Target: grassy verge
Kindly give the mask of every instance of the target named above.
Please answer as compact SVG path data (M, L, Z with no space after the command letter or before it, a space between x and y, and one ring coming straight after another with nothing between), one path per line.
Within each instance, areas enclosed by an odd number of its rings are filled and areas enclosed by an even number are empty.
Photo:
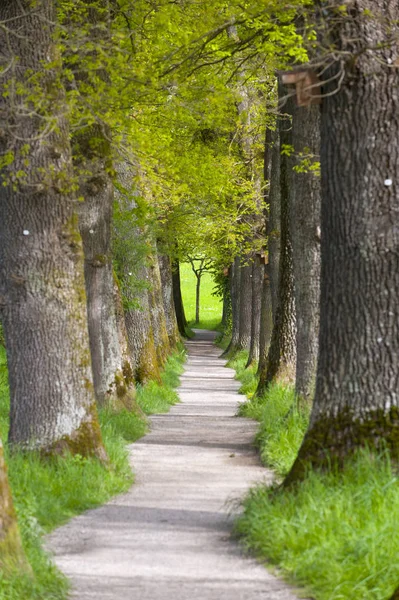
M221 320L222 310L222 300L212 295L214 284L211 273L204 273L201 280L200 311L200 323L194 324L195 316L195 306L196 278L191 268L191 265L187 263L180 264L181 287L186 317L190 327L202 329L216 329Z
M99 414L104 441L110 460L110 468L105 468L96 461L78 456L55 459L45 462L36 455L7 455L10 481L25 550L33 570L33 577L24 576L19 573L12 577L5 578L0 572L0 600L65 600L67 593L67 582L50 561L42 546L42 535L60 525L76 514L104 503L112 496L127 490L133 482L133 477L128 461L126 442L133 442L145 434L148 428L146 420L126 411L115 414L103 409ZM162 378L162 385L152 382L138 389L138 401L145 415L166 411L179 400L176 391L185 356L184 348L180 347L178 351L168 359ZM0 346L0 433L3 441L7 439L9 406L5 352Z
M364 450L349 460L342 472L332 471L327 473L311 472L303 483L289 490L276 486L269 488L263 485L253 488L242 502L243 511L236 523L236 531L246 548L264 561L277 566L286 579L303 587L305 596L318 600L389 600L399 583L399 531L397 525L397 516L399 508L399 479L386 454L378 456ZM283 477L289 470L295 458L307 427L309 415L293 410L294 393L291 388L272 386L263 398L253 397L253 390L257 383L253 373L245 368L247 353L240 353L228 364L237 370L237 377L243 384L241 391L250 397L240 406L239 414L258 420L259 426L256 441L264 464L273 468Z

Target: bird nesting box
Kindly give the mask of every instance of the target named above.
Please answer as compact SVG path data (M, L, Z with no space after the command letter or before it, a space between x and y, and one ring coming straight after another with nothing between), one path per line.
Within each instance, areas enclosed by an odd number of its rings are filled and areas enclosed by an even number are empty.
M296 93L297 106L307 106L321 103L320 84L318 77L314 71L310 69L305 70L298 70L282 73L281 76L282 83L286 85L295 85Z
M261 264L268 264L268 253L263 251L259 251L261 252L257 252L256 254Z

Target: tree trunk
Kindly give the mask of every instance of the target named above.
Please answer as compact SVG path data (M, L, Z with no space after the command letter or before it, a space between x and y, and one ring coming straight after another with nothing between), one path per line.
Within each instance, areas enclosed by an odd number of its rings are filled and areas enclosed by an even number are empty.
M79 227L82 238L85 258L85 274L88 320L94 387L98 404L102 406L115 400L118 383L123 375L122 357L119 343L114 300L114 287L111 248L111 225L114 197L112 181L106 170L107 163L110 159L107 152L100 154L109 144L105 138L100 127L94 126L74 137L75 147L84 155L80 163L91 175L87 182L81 185L80 192L84 199L79 206ZM93 143L99 140L103 141L96 152Z
M273 327L272 302L271 295L270 280L268 272L268 266L265 265L263 276L261 307L260 332L259 335L259 353L258 376L260 377L262 373L267 373L267 361Z
M180 266L177 258L172 265L172 272L173 294L174 303L176 312L176 317L179 330L180 334L184 337L187 337L186 332L187 321L185 315L182 295L181 293L180 270Z
M235 351L245 350L249 350L251 341L252 308L252 259L249 264L244 262L245 258L240 261L240 281L239 324L239 334ZM245 260L249 260L248 256Z
M150 258L150 266L148 271L150 278L149 300L150 304L150 314L155 345L159 367L162 368L164 365L170 352L170 348L163 302L161 280L158 258L155 247L152 255Z
M272 382L280 382L286 384L293 383L295 379L296 361L296 328L291 236L290 229L290 212L289 203L292 180L289 157L285 155L280 155L280 206L281 224L279 277L278 296L276 314L268 356L266 373L262 372L256 395L262 395ZM291 146L292 141L290 117L293 100L289 99L283 108L285 114L279 118L279 128L280 146L286 145ZM279 97L283 97L283 92L280 87Z
M18 528L16 514L13 503L7 475L7 469L4 458L2 444L0 439L0 569L3 574L15 571L20 571L31 572L24 553Z
M318 347L320 290L320 224L321 182L318 173L301 171L302 155L311 155L310 161L318 161L320 150L320 111L318 105L306 107L294 107L293 114L292 134L295 153L293 159L294 165L292 186L291 213L291 223L295 296L295 307L297 319L296 395L298 406L310 404L314 393Z
M399 157L397 140L399 136L399 97L395 91L399 83L399 71L389 65L398 55L396 44L391 47L387 40L395 39L398 31L399 6L368 0L351 5L350 12L331 33L328 44L334 43L337 52L331 65L322 75L324 81L321 126L321 162L322 184L321 233L321 298L319 352L315 397L309 428L287 483L304 477L306 463L324 467L331 461L342 463L346 456L361 446L390 449L395 458L399 456L399 302L399 231L397 226L399 210Z
M230 290L232 310L232 333L230 343L222 355L222 357L228 357L236 351L239 335L240 313L240 278L241 274L240 267L240 261L238 257L236 257L230 269Z
M259 359L260 338L261 316L262 290L263 285L264 265L260 261L259 257L255 255L252 265L252 304L251 327L251 332L250 349L248 361L246 367L257 364Z
M55 17L53 3L45 0L32 7L30 2L22 0L16 3L0 2L0 21L7 22L7 29L0 31L0 54L3 67L14 64L14 68L6 72L10 94L0 98L1 130L0 153L13 152L14 162L3 170L3 185L0 192L0 296L4 305L3 318L8 359L11 405L9 440L12 445L53 454L67 450L84 455L94 455L105 460L94 397L87 323L82 244L78 229L75 198L72 189L72 164L68 124L65 120L65 99L59 84L59 65L48 69L42 65L56 60L56 48L53 40ZM40 98L40 108L31 106L33 101L11 91L17 87L29 89L32 73L37 75L44 88ZM47 132L43 132L43 122L51 117L53 125ZM29 147L29 168L26 167L26 143ZM18 172L26 174L18 180L14 178ZM36 117L36 109L42 116Z
M270 277L270 264L271 258L276 258L270 256L270 249L268 249L267 260L262 271L261 298L261 310L259 340L259 358L257 375L266 374L267 370L267 360L273 326L273 316ZM270 238L270 202L271 184L272 157L276 135L268 126L265 134L264 157L264 168L263 172L264 178L264 211L266 235ZM276 181L275 176L273 184L275 187ZM275 213L276 207L273 208Z
M198 324L200 320L200 292L201 280L202 274L197 274L196 277L196 302L195 319L195 323Z
M158 257L159 262L162 290L163 302L166 321L166 326L171 348L175 348L180 339L179 331L177 323L173 294L172 267L170 257L165 254L160 254Z
M270 184L269 199L269 212L266 233L268 242L268 273L269 275L273 323L276 318L278 299L280 258L281 236L281 205L280 198L281 194L280 185L280 138L278 129L274 133L271 154Z

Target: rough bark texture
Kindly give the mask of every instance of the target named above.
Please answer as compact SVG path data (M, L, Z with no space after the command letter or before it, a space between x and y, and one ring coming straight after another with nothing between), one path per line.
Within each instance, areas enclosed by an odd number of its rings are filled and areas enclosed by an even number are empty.
M179 261L176 259L172 265L172 273L173 295L174 302L178 327L180 333L183 337L187 337L186 332L187 321L185 315L183 301L181 291L180 272L180 268Z
M151 306L148 287L138 289L126 289L127 301L127 307L125 311L125 320L131 359L132 359L135 380L140 383L144 383L149 380L154 379L160 381L160 373L157 352L154 337L153 325L151 319ZM150 285L151 281L149 271L150 267L146 265L142 265L137 273L137 277L142 281Z
M259 337L259 352L258 375L261 376L261 374L267 372L267 361L273 326L272 304L270 282L267 265L264 266L262 288L261 309L260 328Z
M296 364L296 328L293 273L289 199L292 182L292 171L290 167L289 157L283 154L280 158L280 211L281 223L279 279L277 306L272 335L267 362L267 371L261 373L257 394L261 395L271 382L294 383ZM280 145L292 145L290 112L293 100L291 98L282 109L284 113L279 119L279 131ZM279 97L283 95L282 89Z
M240 267L240 261L238 257L236 257L233 264L230 269L230 289L232 312L232 333L230 343L222 355L222 356L226 357L235 352L237 347L239 335L240 313L240 278L241 274Z
M42 65L56 59L56 50L52 39L55 17L52 1L37 2L33 10L30 1L16 3L0 2L0 21L7 21L7 28L18 33L9 35L4 28L0 33L0 61L3 68L18 56L14 70L7 70L7 78L14 74L17 84L27 85L26 72L40 73L45 90L40 110L57 120L57 128L43 133L43 119L36 116L23 95L11 95L0 99L1 138L0 153L12 150L15 162L2 171L5 185L0 187L0 293L8 359L11 404L9 440L11 444L48 453L60 452L68 449L82 455L94 455L106 459L98 423L93 388L87 323L82 246L76 214L76 203L68 179L71 175L71 153L68 135L68 125L64 118L63 95L59 84L57 66L44 70ZM29 164L26 168L24 145L29 141ZM19 182L12 179L17 171L28 172Z
M260 338L261 318L261 312L262 294L264 270L264 265L260 261L259 256L255 256L252 263L252 304L251 329L250 350L247 365L247 367L257 363L259 359Z
M295 296L295 304L297 323L296 397L299 406L310 403L314 394L318 348L320 289L320 223L321 181L319 175L312 172L303 172L294 168L292 178L291 223ZM292 133L294 150L293 162L295 167L301 168L302 157L311 156L310 160L318 162L320 150L320 110L318 104L307 107L293 107Z
M235 348L236 352L244 349L249 350L251 341L252 309L252 259L249 263L244 260L240 260L240 287L239 291L240 295L239 308L239 331L237 343Z
M396 458L399 453L399 299L399 155L397 142L399 135L399 97L396 92L399 82L399 70L389 66L399 59L397 45L392 46L386 41L398 35L399 4L390 2L361 1L350 5L350 14L330 33L338 49L350 54L346 62L334 62L324 74L321 139L322 196L321 224L321 286L320 343L315 396L310 426L288 480L290 482L303 476L306 462L325 466L327 454L340 462L358 446L389 447ZM382 49L362 52L363 48L376 48ZM373 15L373 19L368 18L366 9ZM350 57L357 54L356 62Z
M158 255L161 280L164 311L165 315L167 332L171 348L175 348L180 339L179 331L177 323L173 294L172 268L170 256L164 254Z
M138 414L143 414L136 401L136 394L134 378L134 367L129 348L121 291L115 275L114 276L114 303L115 313L118 335L118 339L122 363L122 376L117 377L116 384L116 394L113 395L111 405L113 409L118 410L122 408L132 411Z
M258 376L267 372L267 360L273 326L273 316L270 277L270 250L268 247L267 264L263 265L262 272L261 295L261 309L259 339L259 349ZM270 196L271 184L272 154L273 146L276 136L274 132L268 127L265 134L264 157L264 167L263 171L264 181L264 214L266 234L270 237Z
M2 443L0 439L0 568L2 573L11 572L17 570L29 571L30 569L24 554L18 528L16 514L13 503L7 475L7 468L4 460Z
M270 280L270 287L273 321L276 317L278 298L280 260L281 232L280 173L280 145L279 134L278 130L274 134L274 139L271 151L270 185L269 198L269 212L266 232L268 243L268 272Z
M148 271L150 279L149 299L150 305L150 314L158 363L159 367L163 367L170 352L170 347L163 301L161 278L158 260L158 256L155 250L150 258L150 266Z

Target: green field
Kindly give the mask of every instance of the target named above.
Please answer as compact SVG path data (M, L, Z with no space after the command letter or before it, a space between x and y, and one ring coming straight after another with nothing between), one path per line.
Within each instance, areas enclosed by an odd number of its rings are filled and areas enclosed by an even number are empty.
M222 315L222 299L212 295L214 287L213 276L209 273L204 273L201 280L200 311L200 322L194 326L202 329L214 329L220 324ZM191 268L191 265L187 263L180 264L181 286L186 317L190 327L194 325L195 313L196 278Z

